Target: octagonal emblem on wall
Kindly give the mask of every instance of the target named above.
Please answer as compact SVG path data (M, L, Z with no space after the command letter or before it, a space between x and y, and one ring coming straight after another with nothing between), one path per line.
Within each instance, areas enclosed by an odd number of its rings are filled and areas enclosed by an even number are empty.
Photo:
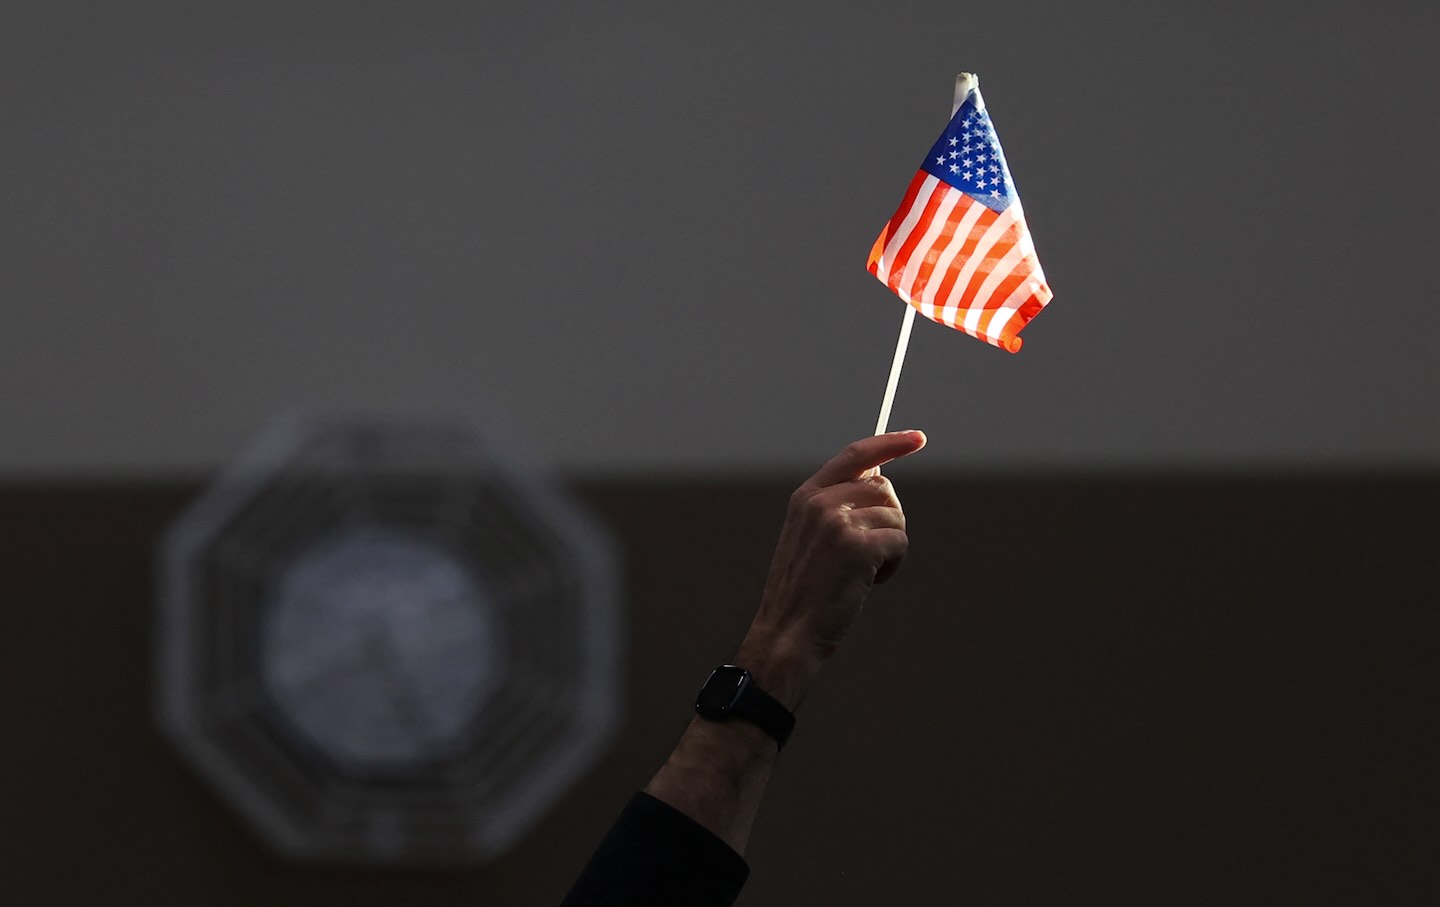
M273 424L175 523L162 544L157 634L158 710L162 729L190 764L277 850L294 858L332 861L474 863L500 855L551 807L604 750L619 716L617 580L612 542L563 489L471 425L294 415Z

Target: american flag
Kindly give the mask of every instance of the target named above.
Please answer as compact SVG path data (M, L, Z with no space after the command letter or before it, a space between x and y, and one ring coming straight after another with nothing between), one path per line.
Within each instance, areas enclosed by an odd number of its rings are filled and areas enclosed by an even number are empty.
M973 84L911 182L901 204L873 245L867 269L924 316L1011 352L1021 349L1020 330L1049 302L1053 295L1045 280L1004 155L977 85Z

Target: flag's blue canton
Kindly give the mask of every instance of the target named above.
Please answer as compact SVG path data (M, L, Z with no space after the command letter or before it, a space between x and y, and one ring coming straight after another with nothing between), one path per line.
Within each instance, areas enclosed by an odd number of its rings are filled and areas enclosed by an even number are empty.
M1005 210L1017 196L996 134L986 111L975 109L973 92L957 111L923 163L921 169L965 192L980 202L997 211Z

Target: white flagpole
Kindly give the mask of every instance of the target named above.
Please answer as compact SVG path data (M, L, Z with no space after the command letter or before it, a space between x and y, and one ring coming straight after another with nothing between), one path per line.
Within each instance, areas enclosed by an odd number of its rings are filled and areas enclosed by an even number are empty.
M913 305L906 303L904 316L894 356L875 431L876 435L883 434L887 429L895 393L903 366L916 311ZM973 88L978 88L978 76L971 73L959 73L956 78L951 114L952 119Z
M916 312L915 306L905 303L905 312L876 427L874 434L879 435L886 432L899 377L902 369Z

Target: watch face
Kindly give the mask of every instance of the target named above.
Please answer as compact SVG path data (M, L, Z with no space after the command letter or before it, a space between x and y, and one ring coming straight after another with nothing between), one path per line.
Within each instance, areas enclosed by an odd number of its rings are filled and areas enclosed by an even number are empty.
M696 709L703 716L712 717L721 715L728 711L738 699L749 678L748 672L738 667L727 665L716 669L702 688L696 702Z

